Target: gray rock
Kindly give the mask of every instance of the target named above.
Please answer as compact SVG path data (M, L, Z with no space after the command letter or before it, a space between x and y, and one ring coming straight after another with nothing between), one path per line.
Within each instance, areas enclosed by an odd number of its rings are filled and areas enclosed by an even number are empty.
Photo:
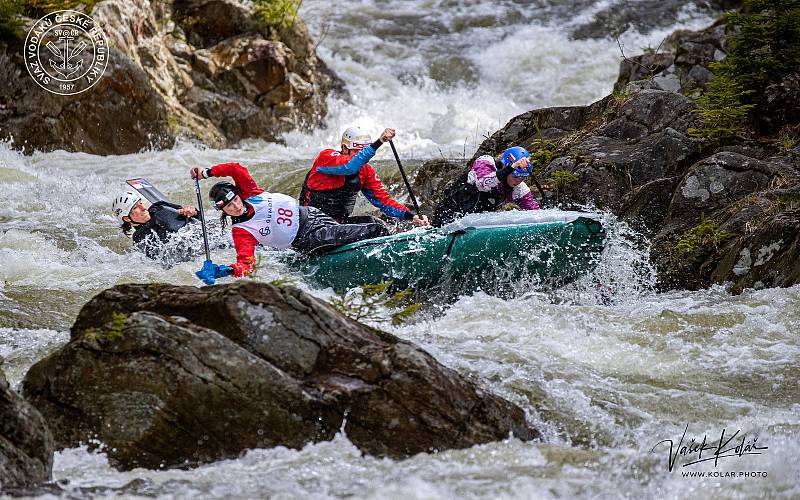
M281 288L254 282L240 283L202 288L155 285L121 285L105 291L86 304L73 325L70 344L30 369L23 383L23 392L42 412L54 430L58 446L71 446L97 435L107 446L108 457L118 468L187 466L238 455L245 449L280 445L297 448L311 442L331 439L342 427L351 441L364 452L380 456L405 457L422 452L467 447L512 436L526 440L538 437L538 432L527 424L522 409L482 390L411 344L346 318L323 303L290 286Z
M25 70L20 48L0 41L0 66L8 69L0 95L0 139L12 139L14 147L30 152L34 150L50 151L60 149L106 155L134 153L146 148L171 146L173 140L167 124L167 109L163 99L151 86L146 74L115 48L110 48L108 65L104 75L91 90L72 96L64 96L52 94L39 87Z
M670 207L670 217L685 217L689 214L694 220L696 214L703 212L708 213L731 204L749 194L764 190L769 183L772 174L766 162L731 152L719 152L702 160L689 169L675 191Z
M733 283L731 289L736 294L747 288L788 287L800 282L800 224L800 209L787 209L771 217L752 234L738 238L718 263L712 277L713 281ZM800 191L795 196L800 200Z
M0 370L0 489L9 488L23 488L32 487L51 479L54 448L53 438L42 416L35 408L16 393L9 385L2 370Z
M724 59L728 50L724 21L720 20L703 30L697 31L678 30L668 37L662 48L667 49L673 48L673 52L643 55L631 57L621 63L619 76L615 86L616 90L624 88L627 83L650 77L659 89L686 94L698 88L705 88L712 74L708 67L710 63Z
M30 151L60 149L101 154L126 154L150 147L171 147L176 137L188 137L220 149L250 137L274 140L285 131L315 127L326 114L326 98L331 91L344 92L342 83L316 55L315 47L301 18L289 27L278 29L258 26L252 18L253 2L234 0L171 0L163 3L144 0L106 0L97 3L91 15L106 33L112 50L108 70L95 87L76 97L46 95L26 73L19 48L0 40L0 63L12 76L0 90L0 139L12 138L12 146Z
M172 0L171 5L171 19L188 34L187 42L198 48L206 48L245 32L254 32L257 28L251 14L251 9L243 2L228 0Z
M630 82L653 78L653 76L662 72L674 64L675 55L671 53L652 53L623 59L620 64L619 75L614 87L615 91L620 91Z

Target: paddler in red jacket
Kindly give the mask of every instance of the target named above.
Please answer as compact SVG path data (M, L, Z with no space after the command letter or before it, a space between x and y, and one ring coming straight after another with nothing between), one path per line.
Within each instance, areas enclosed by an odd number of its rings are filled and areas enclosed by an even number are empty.
M372 166L368 163L382 144L392 139L395 135L395 130L390 128L385 129L377 141L371 142L370 136L364 128L356 125L346 129L341 137L341 150L327 149L320 152L304 182L299 199L301 205L318 208L334 219L340 222L363 222L369 219L362 217L353 217L352 214L359 191L376 207L388 216L404 221L411 221L418 226L429 226L427 215L415 215L404 205L396 201L389 195Z
M238 163L225 163L206 169L192 168L190 174L192 178L201 179L213 177L231 177L234 183L224 181L216 183L209 192L209 196L217 209L223 211L223 228L227 217L231 216L232 234L238 260L231 266L233 274L238 277L249 275L255 270L255 249L259 244L276 249L292 249L305 254L313 254L365 239L388 235L388 231L381 223L349 224L340 224L316 208L300 206L295 199L284 194L267 192L259 187L247 169Z

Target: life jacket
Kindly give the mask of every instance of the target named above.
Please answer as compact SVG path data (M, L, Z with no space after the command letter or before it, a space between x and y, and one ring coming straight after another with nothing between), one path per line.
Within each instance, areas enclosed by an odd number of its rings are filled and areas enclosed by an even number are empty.
M279 193L269 193L265 192L259 195L253 196L244 201L253 207L253 213L240 217L234 217L232 221L232 227L244 229L249 233L262 245L278 249L285 249L290 247L297 234L300 223L299 206L293 198Z
M325 190L313 190L308 187L308 178L315 172L313 168L307 175L304 181L300 194L299 201L301 205L314 207L319 209L332 218L339 222L341 222L352 214L356 203L358 193L361 189L361 184L359 173L344 176L344 181L342 185L336 188Z
M457 181L448 186L445 190L441 201L434 210L433 225L438 226L444 225L470 213L481 213L494 211L504 204L504 195L495 189L489 192L482 192L473 184L468 182L469 172L467 172Z

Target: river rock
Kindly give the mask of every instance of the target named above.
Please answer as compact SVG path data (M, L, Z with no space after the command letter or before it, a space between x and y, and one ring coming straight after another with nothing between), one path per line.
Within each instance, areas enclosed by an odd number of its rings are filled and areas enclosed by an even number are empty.
M401 457L504 439L511 435L527 441L539 433L527 424L522 410L508 401L488 393L410 343L347 318L324 303L290 286L280 287L254 282L200 288L162 285L120 285L99 294L83 307L72 329L70 343L32 368L23 381L23 393L37 406L51 425L58 447L68 447L97 438L103 442L110 461L119 468L187 466L238 455L248 448L279 446L299 448L308 443L330 439L341 430L363 452L379 456Z
M652 81L659 89L686 94L692 93L698 89L705 89L713 73L709 68L710 64L725 58L729 49L727 41L726 26L722 18L709 27L699 31L679 30L670 35L658 49L668 50L668 52L648 53L628 58L621 63L618 79L614 88L619 91L632 81L647 79Z
M121 154L137 152L145 148L171 147L177 137L189 138L219 149L249 138L277 140L281 133L298 128L307 129L318 125L326 113L326 99L330 91L343 91L341 81L317 58L314 44L301 18L281 28L260 25L253 20L254 3L240 0L171 0L163 2L144 0L105 0L96 4L90 14L106 33L112 51L107 71L98 84L76 97L52 96L35 84L24 68L19 39L0 40L0 63L13 74L12 85L0 88L0 128L3 138L11 138L13 146L28 151L62 149L100 154Z
M26 488L51 480L54 449L53 437L42 416L35 408L16 393L9 385L2 370L0 370L0 489L9 488Z
M167 107L162 97L152 88L145 72L115 48L109 48L109 62L104 75L91 90L74 96L56 95L44 90L35 83L24 67L21 44L0 42L0 66L5 69L3 85L0 89L0 140L10 139L15 147L30 153L37 149L46 151L60 149L91 152L98 154L119 154L134 153L146 148L168 146L171 142L167 119Z
M753 234L737 238L714 269L711 279L716 282L732 283L732 291L737 293L747 288L786 287L800 283L800 236L800 208L789 208L769 217L764 223L756 228ZM800 190L792 194L796 200L800 200ZM800 203L795 202L794 206L800 207ZM776 202L780 204L780 197Z
M702 212L708 213L732 204L747 195L765 189L769 183L772 173L766 162L733 152L720 152L703 159L689 169L675 191L671 202L669 215L674 217Z

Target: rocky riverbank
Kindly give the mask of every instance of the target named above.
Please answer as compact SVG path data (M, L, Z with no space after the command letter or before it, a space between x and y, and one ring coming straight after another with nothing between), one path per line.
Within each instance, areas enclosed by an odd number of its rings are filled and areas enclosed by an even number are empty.
M725 23L719 22L700 32L677 31L665 44L668 52L647 54L623 61L615 92L592 105L531 110L516 117L480 145L476 154L495 154L512 145L521 145L533 151L539 177L544 181L549 203L564 208L591 206L611 211L652 239L651 258L656 265L661 289L702 289L714 283L731 283L733 292L752 287L789 286L800 282L800 163L800 100L798 72L791 75L770 91L760 112L752 118L757 130L751 135L711 141L692 132L703 127L696 98L709 85L711 62L725 59L728 49ZM431 211L444 187L463 173L465 166L457 162L437 160L423 166L415 181L418 195L426 201L425 211Z
M121 285L101 293L84 306L74 324L69 344L32 367L22 383L22 394L41 412L53 433L58 449L101 440L111 463L122 469L184 467L237 456L247 449L280 446L300 448L309 443L331 439L340 430L363 452L379 456L402 457L440 450L468 447L513 436L523 440L537 439L539 432L527 423L522 408L488 393L412 344L344 317L329 306L295 288L244 281L233 284L200 288L163 285Z
M6 76L0 92L0 139L11 139L13 146L29 152L60 149L106 155L134 153L146 148L171 147L177 137L193 139L215 148L230 146L250 137L273 141L286 131L317 126L326 113L326 96L334 89L341 89L341 82L316 55L315 46L301 18L297 17L272 25L257 19L253 2L242 0L173 0L161 3L148 0L105 0L94 3L90 15L105 31L110 48L106 73L91 90L72 96L54 95L39 87L29 75L23 61L22 38L11 36L0 37L0 63ZM27 19L20 33L30 27L34 19Z
M2 370L0 368L0 491L4 488L24 488L34 486L51 479L54 447L53 437L43 417L35 408L16 393L9 385Z

